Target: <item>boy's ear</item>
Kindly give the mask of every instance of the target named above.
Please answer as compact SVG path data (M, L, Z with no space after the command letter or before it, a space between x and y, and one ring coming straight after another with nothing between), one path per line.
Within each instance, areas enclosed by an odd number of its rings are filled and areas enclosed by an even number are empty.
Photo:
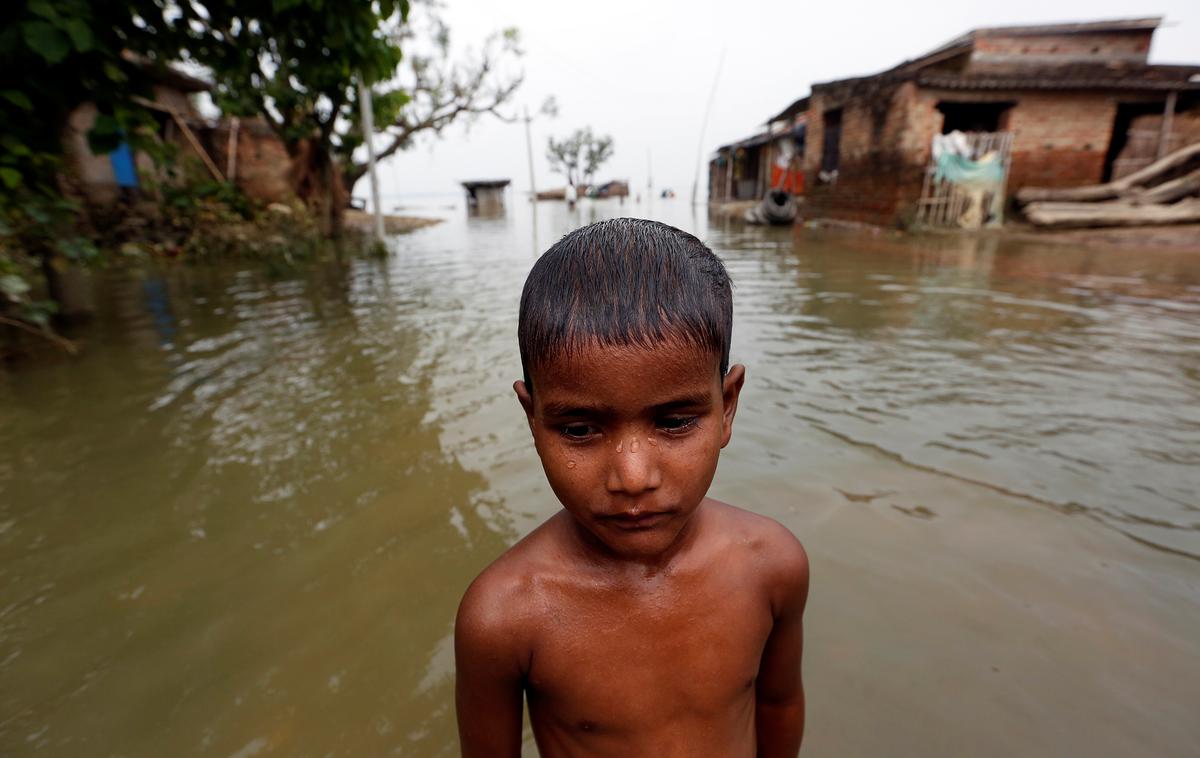
M523 380L517 380L513 386L514 391L526 415L527 421L532 432L534 420L534 410L532 398L527 386Z
M729 370L722 382L722 398L723 402L722 433L721 448L727 446L731 438L733 423L741 390L743 386L745 377L745 367L741 364L734 364Z

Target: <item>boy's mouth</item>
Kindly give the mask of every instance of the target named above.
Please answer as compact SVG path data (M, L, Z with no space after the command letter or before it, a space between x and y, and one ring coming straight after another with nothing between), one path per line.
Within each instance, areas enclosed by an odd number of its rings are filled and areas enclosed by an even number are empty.
M659 524L668 519L672 514L668 511L641 511L637 512L624 512L601 516L601 520L612 524L618 528L630 531L648 529Z

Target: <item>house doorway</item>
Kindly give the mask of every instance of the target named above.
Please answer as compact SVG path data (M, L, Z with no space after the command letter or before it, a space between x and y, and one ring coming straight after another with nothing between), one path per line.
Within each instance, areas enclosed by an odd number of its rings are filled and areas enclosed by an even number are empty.
M948 134L954 131L969 133L989 133L1007 130L1009 113L1015 103L1010 101L988 102L957 102L943 101L938 103L937 108L943 115L942 134Z
M1118 103L1115 115L1111 139L1104 160L1101 183L1115 180L1141 169L1154 161L1158 151L1159 129L1139 127L1137 121L1145 116L1162 115L1164 107L1162 103L1144 103Z

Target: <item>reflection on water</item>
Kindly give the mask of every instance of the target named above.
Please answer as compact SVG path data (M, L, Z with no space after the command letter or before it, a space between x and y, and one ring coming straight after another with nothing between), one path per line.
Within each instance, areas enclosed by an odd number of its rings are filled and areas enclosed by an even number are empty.
M0 754L454 755L451 631L457 599L474 573L555 509L509 389L519 370L514 329L520 286L538 251L576 225L646 208L584 202L574 211L543 203L535 230L523 204L493 218L453 214L448 223L396 240L392 259L324 265L281 278L238 266L108 274L98 289L101 318L81 331L82 357L31 361L0 376ZM734 355L750 372L734 442L726 452L713 493L784 521L808 544L814 567L806 676L811 702L809 749L818 754L1185 754L1199 736L1189 714L1200 693L1194 641L1200 634L1200 453L1200 258L1183 254L1033 246L991 238L918 240L712 225L681 201L657 201L651 214L701 235L727 262L736 284Z

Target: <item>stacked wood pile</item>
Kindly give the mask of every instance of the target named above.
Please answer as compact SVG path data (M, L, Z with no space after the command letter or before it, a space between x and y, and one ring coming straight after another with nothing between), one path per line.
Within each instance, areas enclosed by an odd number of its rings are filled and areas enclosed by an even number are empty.
M1024 188L1017 193L1017 201L1022 206L1025 217L1034 225L1045 227L1094 227L1200 223L1200 142L1176 151L1142 169L1117 180L1103 184L1064 189Z

